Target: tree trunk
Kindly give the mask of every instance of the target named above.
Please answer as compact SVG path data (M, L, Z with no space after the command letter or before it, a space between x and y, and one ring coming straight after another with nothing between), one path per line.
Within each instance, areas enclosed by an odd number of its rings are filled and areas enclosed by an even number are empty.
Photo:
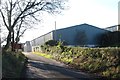
M16 36L15 40L16 38L15 42L16 52L18 52L18 45L17 47L19 40L17 39L19 39L17 34L17 38Z
M11 32L9 31L7 38L7 42L4 48L4 50L6 50L10 47L11 43Z
M12 42L12 46L11 44L12 50L13 51L15 51L14 47L15 47L14 35L14 31L12 29L12 36L11 34L12 38L11 36Z

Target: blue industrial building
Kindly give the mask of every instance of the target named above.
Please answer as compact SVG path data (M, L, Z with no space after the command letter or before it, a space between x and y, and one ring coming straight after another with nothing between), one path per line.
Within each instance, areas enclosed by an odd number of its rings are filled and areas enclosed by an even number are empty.
M36 38L31 41L30 42L30 43L32 47L32 51L35 50L39 51L40 47L40 45L43 45L46 41L50 40L54 40L66 42L68 44L66 45L79 46L89 46L87 47L92 46L99 46L99 41L100 43L99 36L110 31L103 29L102 29L92 25L86 24L80 24L82 25L77 25L61 29L54 30L37 38Z
M51 40L62 41L67 43L67 45L74 46L86 46L90 47L95 46L99 46L99 40L100 42L99 37L100 36L105 33L109 32L109 30L102 29L92 25L86 24L80 24L82 25L77 25L65 28L54 30L37 38L36 38L31 41L29 41L30 44L32 48L31 52L32 51L40 51L40 46L44 44L46 41Z
M67 42L68 45L81 45L79 46L88 45L99 45L99 41L98 37L102 34L108 32L108 31L94 26L87 24L80 24L82 25L77 25L66 28L56 30L52 31L53 33L53 40L59 40Z

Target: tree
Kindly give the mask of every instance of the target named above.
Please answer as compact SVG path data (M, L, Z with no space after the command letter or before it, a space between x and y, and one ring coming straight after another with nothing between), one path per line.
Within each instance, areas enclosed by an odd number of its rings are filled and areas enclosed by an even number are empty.
M15 42L18 43L19 39L24 33L26 30L31 28L31 25L29 24L34 24L36 20L37 21L40 21L40 18L38 16L41 14L39 13L46 11L44 12L54 13L58 12L57 13L64 9L64 1L66 0L5 0L5 1L1 3L3 4L0 10L0 14L1 14L2 21L4 24L3 28L4 27L6 27L8 32L7 38L7 42L5 46L5 49L8 49L12 42L13 45ZM13 47L12 45L12 50L14 50Z

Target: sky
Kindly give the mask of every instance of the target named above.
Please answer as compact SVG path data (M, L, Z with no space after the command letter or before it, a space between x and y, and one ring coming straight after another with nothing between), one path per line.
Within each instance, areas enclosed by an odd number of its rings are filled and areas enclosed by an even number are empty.
M69 9L62 11L62 13L58 15L51 15L47 13L44 13L44 15L42 15L42 19L44 19L38 24L33 26L37 26L37 28L26 31L22 38L21 38L20 42L24 42L33 40L33 39L38 37L55 29L55 20L56 22L56 28L58 29L72 26L86 23L92 25L93 25L100 28L104 28L118 24L118 4L119 0L69 0L67 4L68 6L69 4Z

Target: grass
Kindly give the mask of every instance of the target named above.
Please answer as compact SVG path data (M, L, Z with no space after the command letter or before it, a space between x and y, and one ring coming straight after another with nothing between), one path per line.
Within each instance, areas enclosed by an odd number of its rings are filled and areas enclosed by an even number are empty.
M46 58L51 59L53 58L52 55L44 53L38 52L33 52L33 53Z
M45 53L37 52L33 52L33 53L46 58L51 59L55 59L57 58L53 57L53 55ZM73 59L72 58L68 58L62 57L64 58L60 58L59 57L60 61L67 63L72 63L73 61Z

